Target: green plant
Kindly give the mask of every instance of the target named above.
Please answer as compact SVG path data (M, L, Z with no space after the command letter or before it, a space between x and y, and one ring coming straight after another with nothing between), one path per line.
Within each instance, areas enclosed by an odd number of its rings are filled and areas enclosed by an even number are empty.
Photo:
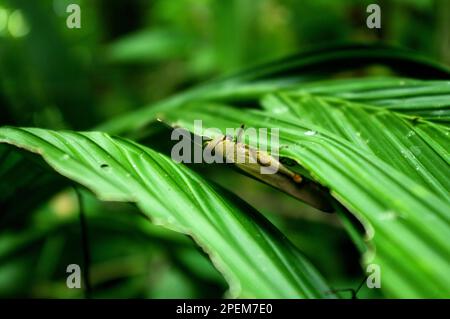
M336 297L326 280L289 240L256 210L228 191L182 164L176 164L161 151L154 150L161 144L168 146L170 141L155 144L156 136L161 130L156 119L194 131L194 120L203 120L205 126L222 128L237 127L243 123L252 128L280 128L281 157L298 163L292 169L328 189L333 198L332 202L342 223L361 254L363 265L377 263L382 269L382 292L390 298L449 297L450 216L448 134L450 83L436 78L448 78L450 73L445 68L404 51L372 46L345 46L315 51L212 82L98 126L95 132L56 131L34 128L0 127L0 141L40 155L56 172L88 188L101 200L132 202L155 224L189 235L206 253L228 283L230 297L317 298ZM360 67L379 62L409 75L414 67L419 78L433 77L429 80L391 76L324 80L323 72L330 76L336 72L353 68L355 64ZM27 156L8 147L2 149L2 176L10 182L9 188L20 188L12 172L19 166L33 166ZM16 196L14 191L3 195L5 202ZM364 232L358 230L358 221L364 226ZM154 149L143 145L154 141Z

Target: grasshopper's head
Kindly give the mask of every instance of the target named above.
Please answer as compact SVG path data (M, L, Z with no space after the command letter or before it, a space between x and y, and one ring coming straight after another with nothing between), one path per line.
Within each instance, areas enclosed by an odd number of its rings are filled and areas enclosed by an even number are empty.
M219 135L214 138L209 140L204 143L205 149L209 151L212 155L214 151L215 151L217 146L227 140L227 136L225 135Z

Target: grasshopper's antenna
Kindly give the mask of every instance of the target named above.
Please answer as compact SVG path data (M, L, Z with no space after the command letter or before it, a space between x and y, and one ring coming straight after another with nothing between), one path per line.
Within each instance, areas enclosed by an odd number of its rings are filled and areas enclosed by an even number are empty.
M245 125L243 124L241 124L240 128L239 126L238 132L236 136L236 142L239 143L240 143L242 138L242 133L243 135Z
M172 129L172 130L177 128L181 128L178 124L174 123L170 124L162 117L158 117L157 116L156 121L162 124L168 128L168 129Z
M186 136L189 140L191 142L198 146L203 147L203 142L198 143L195 138L191 138L192 135L195 135L192 133L187 129L175 123L173 123L169 124L164 118L160 117L158 117L157 120L159 122L171 130L180 129L184 131L188 136ZM210 137L205 135L202 135L201 137L210 141L214 140Z

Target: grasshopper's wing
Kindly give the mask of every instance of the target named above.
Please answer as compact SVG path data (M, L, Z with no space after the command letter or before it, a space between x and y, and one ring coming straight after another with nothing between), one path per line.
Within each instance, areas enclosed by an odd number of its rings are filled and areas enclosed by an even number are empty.
M273 174L261 174L261 167L258 163L254 164L248 163L236 163L237 167L251 176L273 187L283 191L288 194L310 205L319 210L326 212L333 212L333 208L331 205L331 199L329 194L320 186L308 180L303 179L302 183L297 183L289 176L280 172Z

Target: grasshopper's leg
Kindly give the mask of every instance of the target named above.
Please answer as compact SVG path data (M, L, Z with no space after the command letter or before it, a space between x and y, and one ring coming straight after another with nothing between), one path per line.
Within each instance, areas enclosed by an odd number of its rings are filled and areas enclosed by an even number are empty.
M328 293L345 292L351 292L351 299L358 299L357 296L358 293L361 289L366 281L368 277L369 276L365 276L361 283L359 285L356 289L351 288L339 289L334 289L330 291L326 292Z
M298 184L302 182L303 179L302 179L301 175L298 174L292 171L285 166L280 162L279 167L279 171L280 173L289 177L296 183Z
M241 124L240 129L239 127L238 132L236 136L236 143L241 143L242 135L243 134L245 125L243 124Z

